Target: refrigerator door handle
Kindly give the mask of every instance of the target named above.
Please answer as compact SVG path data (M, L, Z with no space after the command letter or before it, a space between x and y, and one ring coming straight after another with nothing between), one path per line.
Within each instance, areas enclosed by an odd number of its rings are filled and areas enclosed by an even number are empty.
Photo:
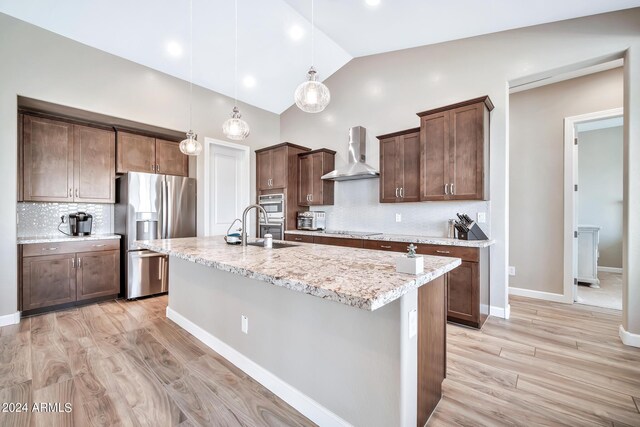
M167 191L167 182L163 179L161 183L161 204L162 216L161 220L162 224L162 234L161 238L166 239L168 234L167 229L168 205L167 200L168 196Z
M166 238L171 238L173 233L172 232L172 218L173 220L172 210L174 209L172 197L172 192L170 186L170 180L165 180L166 195L167 195L165 204L166 222L166 228L167 232Z

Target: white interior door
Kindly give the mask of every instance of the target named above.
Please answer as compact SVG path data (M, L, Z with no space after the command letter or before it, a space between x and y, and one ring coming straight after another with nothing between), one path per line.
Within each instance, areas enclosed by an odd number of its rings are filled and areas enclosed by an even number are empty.
M206 223L205 235L224 235L229 227L235 219L240 218L243 210L249 203L249 154L248 147L240 145L210 140L206 142L208 146L205 169L206 187L205 191L206 215Z

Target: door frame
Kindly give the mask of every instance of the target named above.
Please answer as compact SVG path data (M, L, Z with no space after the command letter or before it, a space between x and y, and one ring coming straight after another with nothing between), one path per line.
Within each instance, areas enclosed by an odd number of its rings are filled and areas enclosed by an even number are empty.
M577 183L577 151L574 141L576 137L576 125L582 123L621 116L625 117L623 107L567 117L564 120L564 233L564 247L563 302L573 304L576 296L577 287L574 283L574 279L577 275L577 255L574 234L577 230L576 215L577 196L574 187Z
M248 206L250 201L250 175L251 171L250 154L250 147L248 146L229 142L207 137L205 137L204 142L204 232L204 236L210 236L212 232L210 228L210 217L211 213L210 204L212 195L210 185L211 169L210 156L213 146L217 146L229 148L240 151L243 153L242 167L246 184L242 186L242 190L241 199L244 205Z

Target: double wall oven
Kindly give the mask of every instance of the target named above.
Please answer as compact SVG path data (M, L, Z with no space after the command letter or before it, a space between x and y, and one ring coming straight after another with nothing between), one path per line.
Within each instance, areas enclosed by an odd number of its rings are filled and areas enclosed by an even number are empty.
M262 215L259 215L259 237L262 238L266 234L271 234L274 240L284 240L285 208L285 195L281 193L277 194L270 194L260 195L258 198L258 204L264 208L267 213L268 219L268 224L266 224Z

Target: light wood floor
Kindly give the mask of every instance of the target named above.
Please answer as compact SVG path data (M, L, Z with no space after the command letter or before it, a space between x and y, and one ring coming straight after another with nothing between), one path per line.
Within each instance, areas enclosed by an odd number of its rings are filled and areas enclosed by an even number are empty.
M47 413L0 414L0 426L45 426L68 425L85 426L146 425L153 426L232 425L313 425L309 421L249 377L165 318L166 296L131 302L115 301L23 319L19 325L0 328L0 402L57 402L74 404L71 414ZM640 350L623 346L618 339L619 311L578 305L570 306L511 297L511 320L489 318L482 331L448 325L448 376L444 383L444 397L430 421L429 426L601 426L640 426Z
M185 426L202 425L225 426L308 426L313 424L277 397L170 321L164 316L168 298L164 296L129 302L114 301L23 319L19 325L0 328L0 402L24 402L31 406L33 402L72 403L72 413L2 413L0 407L0 426L131 426Z
M430 426L640 426L640 349L623 346L618 337L618 327L621 322L621 311L576 304L572 306L510 296L511 320L490 318L481 331L448 325L448 356L447 378L444 383L444 397L429 422Z

